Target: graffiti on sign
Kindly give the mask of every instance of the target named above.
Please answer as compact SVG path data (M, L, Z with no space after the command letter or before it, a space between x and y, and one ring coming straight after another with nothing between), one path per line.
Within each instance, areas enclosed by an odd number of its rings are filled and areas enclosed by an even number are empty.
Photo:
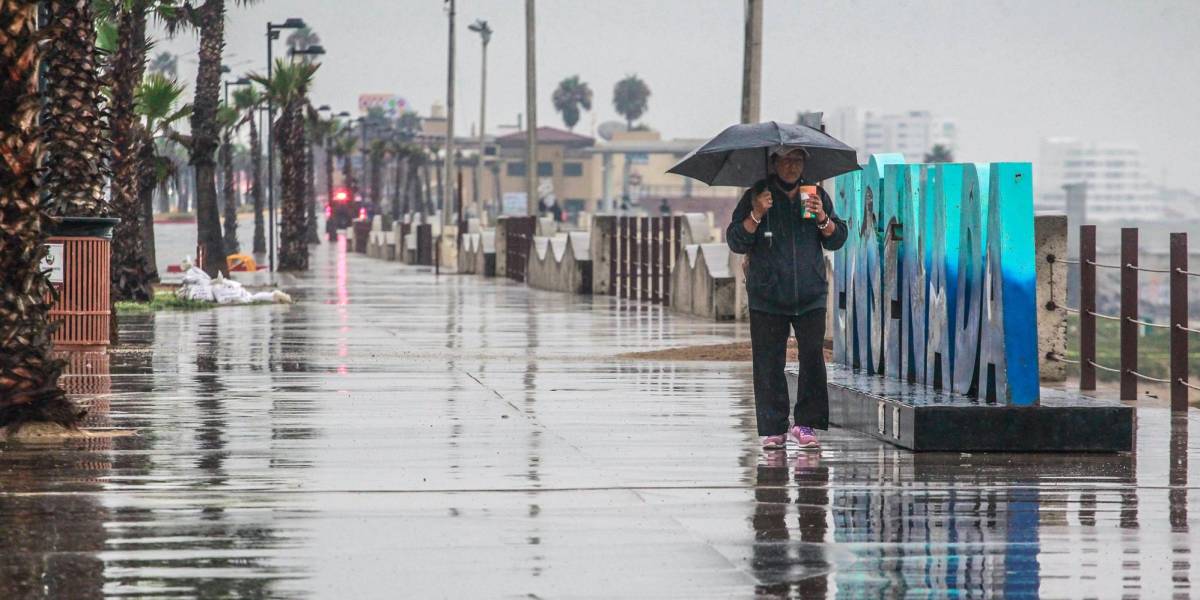
M837 177L834 184L838 212L849 217L847 248L835 254L834 282L835 312L833 323L834 360L873 374L885 375L995 402L1014 405L1037 405L1039 392L1037 347L1032 186L1031 166L1027 163L907 165L899 154L873 155L863 169Z

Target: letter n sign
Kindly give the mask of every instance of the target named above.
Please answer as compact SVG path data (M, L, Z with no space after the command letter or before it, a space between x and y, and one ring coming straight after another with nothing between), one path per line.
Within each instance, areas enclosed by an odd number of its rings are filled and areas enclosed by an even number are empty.
M979 373L979 397L989 402L1025 406L1038 404L1039 395L1039 375L1036 327L1033 322L1036 314L1036 278L1032 182L1032 171L1030 163L993 163L991 167L991 188L987 210L986 256L984 266L983 311L981 315L982 334Z

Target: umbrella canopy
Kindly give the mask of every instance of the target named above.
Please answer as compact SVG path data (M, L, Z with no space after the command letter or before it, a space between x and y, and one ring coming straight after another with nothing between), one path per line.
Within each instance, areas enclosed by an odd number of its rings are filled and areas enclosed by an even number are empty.
M771 122L733 125L685 157L667 172L694 178L709 185L749 187L766 176L768 172L768 158L771 148L783 145L803 148L809 153L803 175L807 181L819 181L859 169L856 152L853 148L817 129L803 125Z

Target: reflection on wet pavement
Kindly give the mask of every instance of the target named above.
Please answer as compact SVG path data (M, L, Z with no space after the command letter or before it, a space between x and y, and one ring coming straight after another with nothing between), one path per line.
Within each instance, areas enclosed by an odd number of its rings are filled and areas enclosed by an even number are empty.
M905 597L1191 597L1193 572L1189 449L1196 418L1172 419L1164 408L1140 408L1136 455L914 454L834 429L819 452L761 452L756 446L749 365L639 362L610 358L623 352L745 339L745 327L686 318L605 297L572 297L473 276L450 276L352 255L326 244L317 248L311 275L279 278L301 303L123 317L121 342L108 357L83 360L68 380L96 427L137 427L139 437L68 441L55 446L0 446L0 598L195 597L425 597L880 598Z

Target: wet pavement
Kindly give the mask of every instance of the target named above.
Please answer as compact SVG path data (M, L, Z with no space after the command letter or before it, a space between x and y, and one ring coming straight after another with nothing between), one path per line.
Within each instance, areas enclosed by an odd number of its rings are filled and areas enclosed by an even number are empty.
M1199 494L1187 456L1200 427L1195 416L1173 421L1162 406L1138 408L1137 453L1112 455L914 454L837 429L827 434L821 452L760 452L756 444L749 364L635 361L613 358L625 352L746 339L745 325L709 323L637 303L536 291L502 280L450 275L366 258L323 243L316 251L311 274L278 280L300 303L132 316L121 320L122 345L69 382L92 409L91 426L138 428L138 437L71 441L56 446L0 445L0 598L196 597L367 598L516 598L621 597L670 598L1190 597L1197 570L1190 553Z

